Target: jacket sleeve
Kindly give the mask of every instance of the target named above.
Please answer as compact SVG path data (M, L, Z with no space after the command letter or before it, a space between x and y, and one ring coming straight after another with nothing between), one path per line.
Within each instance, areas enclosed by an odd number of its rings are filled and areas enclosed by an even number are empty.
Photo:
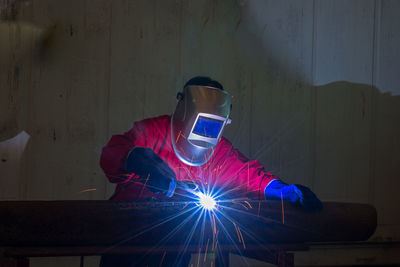
M100 159L100 165L110 182L115 183L122 183L127 182L134 176L125 170L125 162L130 151L136 146L145 147L152 147L152 140L154 140L154 132L149 130L149 128L143 120L139 122L135 122L133 128L121 135L113 135L107 144L103 147Z
M264 191L271 181L279 179L277 176L265 171L263 166L256 160L250 160L244 156L241 152L234 148L232 144L222 137L220 147L216 152L213 165L213 169L218 169L217 173L216 184L218 187L227 188L234 194L244 194L253 199L265 199Z

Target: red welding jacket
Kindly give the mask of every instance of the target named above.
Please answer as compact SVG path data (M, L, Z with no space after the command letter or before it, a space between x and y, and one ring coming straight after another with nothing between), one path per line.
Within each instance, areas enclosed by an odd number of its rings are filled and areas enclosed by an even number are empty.
M264 199L264 189L271 181L278 178L270 173L266 172L261 164L256 160L249 160L242 154L225 138L221 138L216 147L214 153L208 162L201 166L196 167L187 165L180 161L175 154L172 146L171 133L171 116L166 115L158 117L147 119L134 123L133 128L122 135L113 135L102 151L100 164L110 182L117 183L116 192L132 179L138 179L136 175L127 172L124 167L128 153L136 146L150 148L164 160L171 168L175 173L178 181L192 181L198 184L228 190L253 199ZM145 199L152 196L160 197L148 190L140 182L134 182L121 191L115 199L118 200L136 200Z

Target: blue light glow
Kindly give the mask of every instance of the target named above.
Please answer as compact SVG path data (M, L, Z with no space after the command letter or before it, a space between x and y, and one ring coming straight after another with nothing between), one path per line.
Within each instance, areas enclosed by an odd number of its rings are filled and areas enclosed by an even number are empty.
M199 198L199 202L200 206L209 211L211 211L215 209L216 205L217 204L215 199L210 195L201 193L202 192L198 192L197 195Z

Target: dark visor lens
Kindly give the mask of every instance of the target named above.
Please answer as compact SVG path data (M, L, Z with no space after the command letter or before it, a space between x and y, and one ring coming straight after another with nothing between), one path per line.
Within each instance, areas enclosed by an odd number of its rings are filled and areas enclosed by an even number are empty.
M224 122L219 120L212 119L200 116L198 119L196 124L193 130L193 134L194 133L202 136L214 138L218 137L219 134Z

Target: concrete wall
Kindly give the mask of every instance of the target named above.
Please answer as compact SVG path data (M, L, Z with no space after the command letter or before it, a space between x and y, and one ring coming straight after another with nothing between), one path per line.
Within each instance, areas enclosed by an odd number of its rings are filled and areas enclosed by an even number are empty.
M107 182L98 165L100 150L112 134L126 131L135 120L172 112L175 105L175 96L186 80L195 75L208 75L220 81L233 95L232 125L224 133L246 156L258 159L266 168L290 183L299 183L309 186L325 201L331 200L370 203L378 209L378 229L372 240L383 241L400 241L400 194L396 193L400 185L400 90L399 84L400 2L392 0L310 1L221 1L213 0L191 1L154 0L132 1L89 0L81 1L26 0L22 1L0 1L0 141L9 140L0 144L0 199L107 199L113 191L113 186ZM303 254L298 264L340 264L336 256ZM372 257L371 263L400 262L395 256ZM353 263L370 252L355 256L351 252L339 258ZM25 148L26 139L16 138L8 140L24 130L30 137Z

